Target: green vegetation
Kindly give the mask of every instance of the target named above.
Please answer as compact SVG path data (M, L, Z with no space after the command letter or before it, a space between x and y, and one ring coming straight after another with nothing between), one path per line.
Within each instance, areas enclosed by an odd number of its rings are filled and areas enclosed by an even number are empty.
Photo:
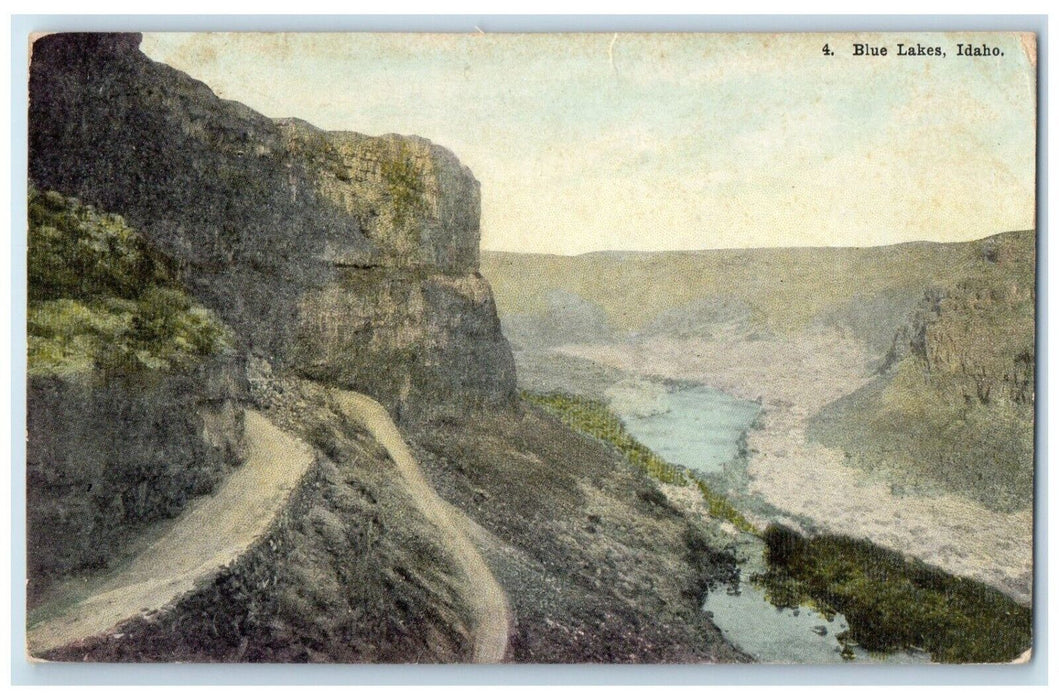
M194 304L175 282L161 257L151 251L143 237L116 215L102 213L55 192L39 192L32 188L29 195L28 274L28 364L30 376L84 376L95 372L118 373L188 369L225 346L224 327L205 309Z
M657 456L648 448L631 436L626 430L620 419L611 412L604 403L583 397L559 393L541 394L522 392L523 398L539 406L556 416L565 424L577 431L608 443L616 448L631 463L655 479L668 484L686 485L687 479L684 470L668 463Z
M699 489L707 503L711 516L728 521L744 532L760 535L758 529L752 524L723 496L716 493L702 480L688 472L688 477Z
M936 662L1007 662L1030 646L1032 639L1032 611L986 585L950 574L864 540L835 536L806 538L787 528L771 525L764 534L769 572L755 577L755 582L764 585L773 604L792 607L809 601L827 612L842 612L850 626L850 636L868 651L889 652L912 648L927 650Z
M579 432L612 445L632 464L659 481L669 484L684 485L690 482L696 485L706 500L712 516L728 521L744 532L758 534L756 528L721 495L714 492L700 479L681 467L668 463L628 433L620 419L602 402L578 396L561 393L540 394L522 391L522 397L557 417L566 425Z
M408 216L417 212L420 205L423 188L419 171L407 146L399 141L396 154L391 158L384 159L381 164L381 173L385 186L393 205L395 223L402 224Z

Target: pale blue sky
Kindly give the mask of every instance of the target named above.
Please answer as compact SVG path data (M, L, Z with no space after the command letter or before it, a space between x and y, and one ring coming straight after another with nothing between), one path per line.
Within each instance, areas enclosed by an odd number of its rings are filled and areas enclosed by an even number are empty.
M1035 83L1030 53L1018 35L606 34L556 35L244 34L148 34L142 46L147 54L203 80L222 97L238 100L271 117L297 116L326 129L421 135L454 151L482 183L482 246L488 249L567 253L606 249L685 249L801 245L874 245L910 240L964 240L1034 225ZM849 55L854 40L889 46L892 55L898 42L941 46L946 58L856 58ZM973 59L956 57L956 44L984 42L1004 50L1004 57ZM838 55L827 57L820 52L825 41Z

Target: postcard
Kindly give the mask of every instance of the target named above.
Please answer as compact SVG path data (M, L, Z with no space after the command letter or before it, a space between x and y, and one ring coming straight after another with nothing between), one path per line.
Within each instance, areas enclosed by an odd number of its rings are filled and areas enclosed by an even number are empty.
M1033 655L1037 53L1034 33L249 33L51 33L32 37L28 91L27 657L35 661L573 664L966 664L1026 662Z

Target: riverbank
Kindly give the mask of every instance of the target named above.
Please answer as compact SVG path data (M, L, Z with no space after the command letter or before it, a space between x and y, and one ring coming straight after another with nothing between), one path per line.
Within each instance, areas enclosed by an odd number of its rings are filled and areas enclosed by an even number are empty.
M614 412L599 401L561 394L523 394L574 429L609 445L665 486L664 500L700 516L706 525L708 549L731 551L740 567L739 579L723 589L708 589L703 612L735 643L760 661L776 663L824 663L1005 662L1030 645L1032 611L987 585L951 575L892 550L853 538L822 535L806 538L787 527L770 525L762 532L731 504L743 494L738 486L727 492L711 489L704 480L719 470L709 449L690 467L661 458L666 450L683 455L686 449L669 450L670 443L702 441L708 448L729 438L729 451L734 453L741 430L748 430L756 414L723 393L692 385L672 386L642 378L619 388ZM626 427L646 417L653 418L646 431ZM745 455L735 455L728 466L745 468ZM692 484L702 491L704 502L686 494ZM720 415L731 418L715 426L708 425Z
M649 342L567 346L552 351L558 356L589 361L603 373L608 370L632 373L649 366L653 375L711 386L743 399L761 401L762 414L747 439L749 491L780 510L809 521L821 530L865 539L915 557L955 575L966 576L996 588L1024 605L1032 600L1032 509L1008 513L994 512L964 496L936 491L927 491L849 466L842 453L806 440L808 421L825 405L860 388L872 378L876 358L852 337L830 330L809 330L783 338L709 340L653 336Z

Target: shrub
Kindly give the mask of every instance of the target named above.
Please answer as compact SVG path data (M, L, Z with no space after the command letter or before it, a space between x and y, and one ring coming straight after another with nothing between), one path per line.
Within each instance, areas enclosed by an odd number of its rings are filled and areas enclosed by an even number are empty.
M34 375L82 375L98 371L123 374L131 372L187 369L223 348L227 337L222 325L208 310L197 306L176 284L163 259L153 252L141 235L126 225L121 217L103 213L54 192L40 192L31 188L29 196L28 274L29 282L29 304L27 316L29 374Z
M805 538L795 531L785 526L773 524L767 527L763 537L766 545L766 561L769 566L786 567L794 560L805 553L806 542Z
M160 260L152 256L144 239L119 216L101 213L73 198L67 198L55 192L41 193L31 187L28 208L28 271L30 299L85 298L97 296L133 298L150 285L166 283L168 276Z
M1032 611L986 585L948 573L869 542L840 536L802 537L787 528L772 525L765 532L769 573L754 580L765 585L773 602L793 606L809 598L826 611L841 612L850 624L850 635L868 651L888 652L911 648L925 649L937 662L1008 662L1031 645L1032 637Z

